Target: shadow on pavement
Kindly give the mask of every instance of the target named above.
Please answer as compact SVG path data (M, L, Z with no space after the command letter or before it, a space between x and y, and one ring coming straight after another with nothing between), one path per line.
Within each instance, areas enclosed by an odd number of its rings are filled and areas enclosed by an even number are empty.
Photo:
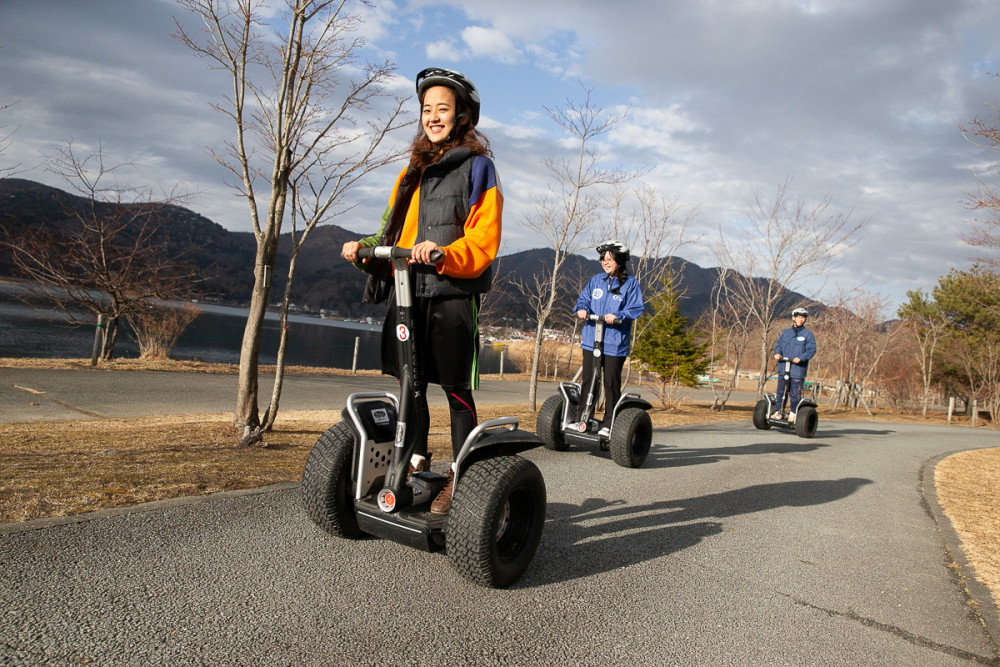
M564 503L550 503L542 543L523 582L524 586L535 586L591 576L678 552L722 531L722 518L759 512L780 507L802 507L827 503L847 497L873 481L865 478L845 478L832 480L799 481L757 485L720 493L637 506L625 502L591 498L577 506Z

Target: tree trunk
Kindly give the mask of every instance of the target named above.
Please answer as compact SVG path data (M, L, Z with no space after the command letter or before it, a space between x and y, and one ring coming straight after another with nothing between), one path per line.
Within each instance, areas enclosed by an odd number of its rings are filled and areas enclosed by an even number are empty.
M250 308L241 346L237 399L234 416L234 425L247 436L260 425L258 402L259 359L261 333L265 316L275 261L277 246L277 234L271 237L263 239L258 246Z
M528 405L531 412L535 412L537 405L537 388L539 365L541 353L543 333L545 318L540 317L536 328L536 336L533 350L531 371L529 385Z
M289 327L288 320L288 314L298 253L298 247L293 252L290 261L283 297L280 318L280 337L276 363L275 379L271 399L262 424L259 430L263 433L271 430L278 411L283 383L283 379Z
M114 353L116 345L118 333L119 317L113 317L108 319L108 323L105 330L103 350L101 357L103 361L111 361L114 357Z

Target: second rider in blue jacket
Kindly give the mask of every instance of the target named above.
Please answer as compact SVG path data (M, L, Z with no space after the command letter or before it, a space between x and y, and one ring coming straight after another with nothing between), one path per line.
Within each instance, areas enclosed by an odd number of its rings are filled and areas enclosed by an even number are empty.
M641 288L635 277L628 274L627 263L630 258L629 247L618 241L608 241L597 247L603 271L589 280L580 295L574 309L579 319L587 319L590 314L602 316L605 322L603 356L603 380L605 392L605 411L601 426L601 433L608 436L613 416L613 409L621 395L621 375L625 360L630 350L632 326L633 321L641 315L645 307ZM585 384L593 372L595 324L588 320L583 329L581 347L584 351L582 378ZM581 415L581 420L589 419L590 415Z

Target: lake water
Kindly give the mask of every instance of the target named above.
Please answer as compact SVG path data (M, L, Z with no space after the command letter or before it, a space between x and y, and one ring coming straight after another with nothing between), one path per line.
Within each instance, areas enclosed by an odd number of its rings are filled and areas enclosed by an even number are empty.
M18 287L0 282L0 357L61 358L90 358L94 341L94 325L68 326L60 314L40 306L29 306L16 299ZM358 344L357 369L379 369L381 323L371 324L322 319L304 315L291 315L285 364L292 365L348 369L352 367L356 339ZM244 309L199 303L201 312L182 335L171 354L172 358L217 363L238 364L240 348L248 311ZM260 364L275 364L280 325L277 313L268 312L262 333ZM483 345L480 355L481 373L498 373L500 369L500 350L492 345ZM138 357L138 345L122 330L116 345L116 357ZM505 372L514 372L509 360L504 360Z

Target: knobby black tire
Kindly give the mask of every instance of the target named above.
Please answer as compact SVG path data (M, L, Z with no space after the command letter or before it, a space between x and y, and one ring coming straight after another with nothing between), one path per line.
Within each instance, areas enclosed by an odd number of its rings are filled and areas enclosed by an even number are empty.
M803 438L811 438L815 435L818 424L818 414L815 408L808 406L802 406L796 414L795 427L796 435Z
M538 546L544 526L546 507L546 491L543 476L535 464L519 456L501 456L478 461L469 466L458 480L455 488L447 526L446 547L448 556L455 570L474 583L487 587L502 588L516 581L528 567Z
M638 468L644 463L650 450L652 435L652 424L651 419L646 411L639 408L625 408L615 418L609 441L609 448L613 461L620 466L628 468Z
M541 439L547 449L558 451L565 451L568 447L562 432L561 425L564 406L564 400L562 396L557 394L546 399L538 412L536 419L536 433Z
M765 399L761 399L756 403L753 414L753 425L758 429L763 430L767 430L771 428L769 417L770 403Z
M301 497L307 516L315 523L329 533L342 537L355 539L365 535L358 525L354 508L351 472L355 436L347 424L340 422L330 428L320 436L310 452L303 473L301 484Z

